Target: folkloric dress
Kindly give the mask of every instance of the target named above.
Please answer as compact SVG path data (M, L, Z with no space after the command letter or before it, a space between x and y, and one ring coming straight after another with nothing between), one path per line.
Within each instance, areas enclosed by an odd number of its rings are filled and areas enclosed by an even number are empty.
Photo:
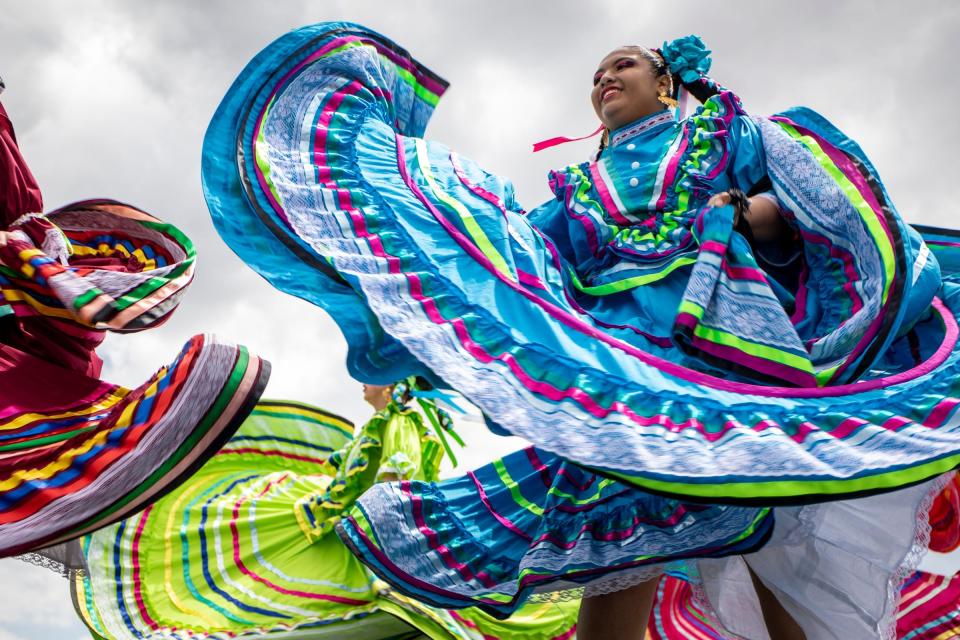
M193 337L176 358L134 389L100 380L101 361L95 351L108 331L124 333L148 329L164 322L175 309L193 277L195 254L191 241L181 231L132 206L109 200L82 201L43 215L41 191L19 151L10 120L0 104L0 557L28 552L76 537L139 511L191 475L230 437L258 400L269 374L269 364L245 350L205 335Z
M300 630L314 638L357 638L408 637L412 627L432 638L462 640L493 638L535 640L567 640L574 635L578 605L574 600L548 600L523 606L514 616L501 622L474 608L449 611L430 607L393 590L364 567L333 532L333 526L365 490L385 476L406 479L436 480L443 451L441 443L416 411L395 402L377 414L351 437L353 425L341 418L297 402L261 402L231 440L188 482L138 515L83 538L81 544L87 571L74 579L74 603L83 620L97 637L113 640L129 638L225 638Z
M369 565L397 588L444 607L476 604L503 616L533 591L586 583L587 589L623 586L670 559L740 554L769 534L765 506L781 505L772 539L750 564L811 635L823 629L822 604L857 611L833 631L848 638L893 631L898 585L927 547L923 526L932 500L960 459L959 250L955 232L911 229L897 214L871 164L857 145L818 114L800 107L763 119L746 114L737 96L710 81L697 39L679 40L663 50L670 68L704 95L704 105L680 122L664 111L610 133L610 147L596 159L552 173L554 199L525 215L510 183L440 144L420 138L446 84L392 41L357 24L327 23L299 29L276 40L248 64L223 99L205 136L203 166L205 196L218 231L239 256L277 287L321 306L335 317L350 345L348 365L357 378L382 383L416 373L461 393L482 410L492 430L524 437L536 446L459 480L377 486L340 525L340 534ZM782 247L756 246L735 227L734 207L707 207L711 195L733 188L775 199L795 237ZM712 582L747 574L736 559L703 559L703 591L713 603ZM798 572L798 567L841 566L832 576ZM704 508L696 503L741 505Z

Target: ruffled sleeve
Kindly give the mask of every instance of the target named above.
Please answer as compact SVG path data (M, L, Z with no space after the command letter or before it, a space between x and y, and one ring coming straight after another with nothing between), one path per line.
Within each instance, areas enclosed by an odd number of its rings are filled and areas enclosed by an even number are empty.
M744 109L738 96L729 90L723 89L711 97L693 113L691 119L701 136L720 138L725 149L725 172L732 186L749 193L767 176L767 165L761 132L758 124Z
M594 267L603 250L613 238L618 229L604 221L602 204L593 199L590 180L583 164L552 172L549 176L549 183L556 197L532 210L528 215L528 220L544 235L550 240L561 257L569 263L575 265L580 273L588 272Z
M727 172L734 186L748 192L764 178L766 164L760 131L757 125L743 108L740 98L708 75L712 62L709 51L699 36L691 35L663 43L661 51L671 73L678 78L687 90L703 103L697 114L718 114L726 121L727 143L730 158Z
M741 110L741 114L734 117L729 128L729 135L730 163L727 170L732 185L748 193L767 175L766 162L761 135L757 124ZM739 100L730 93L732 99L739 105Z
M330 477L330 483L321 491L298 501L296 508L298 522L303 532L311 541L321 538L330 532L346 510L352 506L359 496L379 482L399 480L436 480L444 453L435 436L424 427L420 414L396 404L392 404L385 409L375 414L358 432L351 441L329 456L320 469L321 473Z

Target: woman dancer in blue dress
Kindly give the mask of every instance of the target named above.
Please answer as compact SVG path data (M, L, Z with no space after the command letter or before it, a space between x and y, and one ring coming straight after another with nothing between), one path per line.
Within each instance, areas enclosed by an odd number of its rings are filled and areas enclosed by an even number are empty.
M646 582L668 561L703 557L686 568L721 615L731 610L710 586L725 580L751 588L750 572L727 558L754 549L769 536L768 505L782 505L772 540L749 565L786 613L773 629L799 626L810 637L878 635L891 628L899 579L925 545L919 521L943 474L960 463L960 352L957 348L956 240L931 229L928 244L898 217L873 168L858 146L812 111L797 108L768 118L751 118L736 96L707 78L708 58L698 38L676 40L661 51L627 48L602 62L594 96L609 142L598 158L550 174L556 198L525 215L510 184L443 146L420 138L446 84L388 39L358 25L335 23L311 26L281 37L249 63L218 109L205 140L203 185L220 234L242 258L279 288L322 305L338 321L351 346L349 364L357 378L377 383L416 373L459 391L482 409L491 428L525 437L536 445L461 478L435 484L405 483L377 486L340 525L340 534L374 571L405 592L442 607L477 606L503 616L537 591L583 585L589 598ZM673 84L687 87L704 105L680 122L657 100ZM757 635L744 621L725 617L734 634ZM581 634L592 632L588 602ZM831 575L808 572L829 563Z

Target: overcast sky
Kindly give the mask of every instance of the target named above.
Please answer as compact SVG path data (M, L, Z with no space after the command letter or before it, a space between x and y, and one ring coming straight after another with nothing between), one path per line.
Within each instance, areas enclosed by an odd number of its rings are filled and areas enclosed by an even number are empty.
M548 197L546 170L584 159L595 143L570 144L531 156L530 143L557 135L583 135L597 126L588 99L592 71L607 51L625 43L656 45L667 39L698 32L714 52L713 76L740 94L748 111L764 115L799 103L815 108L861 143L878 168L899 210L909 222L960 227L955 151L958 145L956 64L959 58L960 2L932 2L666 2L457 1L375 2L214 0L210 1L5 1L0 7L0 72L8 87L2 98L15 125L22 149L43 189L47 209L94 196L127 201L181 227L195 242L199 256L197 277L175 317L162 328L134 336L109 336L102 350L107 380L135 386L172 357L192 334L208 331L247 345L274 364L267 396L308 401L360 421L368 416L357 385L345 374L343 337L321 310L273 290L232 254L215 233L201 195L199 166L202 136L211 115L233 78L256 52L287 30L322 20L349 20L365 24L392 38L452 83L427 133L515 181L521 203L530 208ZM36 640L86 637L71 611L65 582L16 561L0 561L0 640ZM461 427L472 447L464 457L469 467L519 446L468 423Z

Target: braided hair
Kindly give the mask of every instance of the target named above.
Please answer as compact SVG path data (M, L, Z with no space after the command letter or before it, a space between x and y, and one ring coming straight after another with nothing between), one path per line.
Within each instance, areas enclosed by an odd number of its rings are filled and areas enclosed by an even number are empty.
M718 92L715 83L703 82L702 77L690 82L684 82L679 74L671 73L660 48L651 48L635 45L631 45L623 48L636 52L649 61L657 77L670 74L671 86L670 97L677 99L680 87L684 88L700 102L704 103Z
M439 406L425 394L418 394L418 392L429 392L434 390L433 385L422 376L411 376L395 384L392 391L392 401L405 408L415 398L423 411L427 414L429 418L437 420L437 424L443 431L448 432L453 431L453 421L448 412Z

